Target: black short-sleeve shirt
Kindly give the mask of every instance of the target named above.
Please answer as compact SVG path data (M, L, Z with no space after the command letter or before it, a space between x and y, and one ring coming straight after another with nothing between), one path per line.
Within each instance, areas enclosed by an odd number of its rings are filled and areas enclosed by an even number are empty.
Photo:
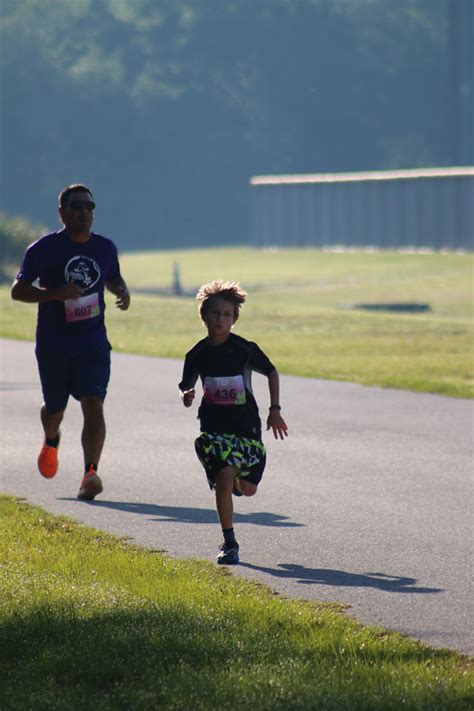
M228 433L255 438L261 438L261 426L257 404L252 391L251 374L255 371L267 376L276 369L258 345L234 334L230 334L224 343L216 346L211 344L208 338L201 340L186 354L182 379L179 385L181 392L193 388L199 376L203 387L203 395L198 414L202 431Z

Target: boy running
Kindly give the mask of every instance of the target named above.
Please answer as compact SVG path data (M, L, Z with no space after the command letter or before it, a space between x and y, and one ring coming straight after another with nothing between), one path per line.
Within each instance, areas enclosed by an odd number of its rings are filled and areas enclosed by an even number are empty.
M266 461L266 453L261 437L261 424L257 404L252 392L251 375L254 370L268 377L270 401L267 429L272 429L275 439L287 437L287 426L280 413L278 372L257 344L231 333L247 295L238 283L216 280L201 286L195 298L200 301L199 314L208 331L208 336L199 342L186 354L182 379L179 386L182 401L185 407L190 407L195 397L194 386L199 376L203 386L203 397L198 411L201 433L195 442L196 453L205 470L210 488L215 489L217 510L224 537L217 560L218 564L234 564L239 562L239 546L234 535L232 494L239 496L253 496L262 477Z

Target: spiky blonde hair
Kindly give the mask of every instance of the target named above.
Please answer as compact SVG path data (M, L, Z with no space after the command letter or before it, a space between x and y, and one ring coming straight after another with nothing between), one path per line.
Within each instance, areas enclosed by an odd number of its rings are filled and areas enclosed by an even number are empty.
M241 287L239 282L227 282L217 279L201 286L196 295L196 300L201 302L199 306L199 313L202 320L204 321L209 304L213 297L219 297L231 303L234 307L235 321L239 316L240 310L246 299L247 293Z

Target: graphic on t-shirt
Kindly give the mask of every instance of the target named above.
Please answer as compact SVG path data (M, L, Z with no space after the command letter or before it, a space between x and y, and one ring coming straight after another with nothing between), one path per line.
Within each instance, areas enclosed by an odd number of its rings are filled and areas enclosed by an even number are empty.
M92 258L85 256L75 256L69 260L65 268L65 278L67 282L73 281L84 290L87 290L93 287L99 280L101 274L99 266Z
M215 405L243 405L246 401L246 394L242 375L234 375L236 376L216 377L206 376L204 382L204 398L206 402Z

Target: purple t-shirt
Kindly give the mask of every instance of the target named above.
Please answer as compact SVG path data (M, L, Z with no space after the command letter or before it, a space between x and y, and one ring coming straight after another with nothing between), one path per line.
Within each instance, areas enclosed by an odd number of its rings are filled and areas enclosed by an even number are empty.
M93 232L86 243L78 243L69 239L65 231L61 230L45 236L28 247L16 278L31 284L39 278L39 286L47 289L60 287L72 279L83 291L83 296L79 300L53 301L38 304L38 315L36 335L36 348L38 352L45 353L53 351L70 355L94 348L110 348L106 333L104 314L105 310L104 291L105 283L121 277L116 246L112 241Z

